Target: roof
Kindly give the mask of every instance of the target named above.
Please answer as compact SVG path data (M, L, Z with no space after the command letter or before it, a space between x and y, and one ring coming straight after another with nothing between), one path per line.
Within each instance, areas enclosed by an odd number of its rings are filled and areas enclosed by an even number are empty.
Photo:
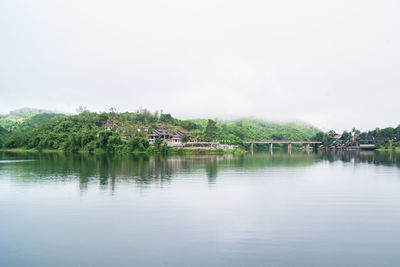
M158 137L163 136L172 137L173 135L167 131L162 129L158 129L149 134L147 134L147 136L152 137Z
M193 138L195 137L188 132L183 130L180 130L176 132L175 135L176 136L181 137L185 135L185 134L189 137Z
M111 128L115 126L118 122L118 120L114 119L109 119L111 120L107 120L104 124L105 127L109 127Z

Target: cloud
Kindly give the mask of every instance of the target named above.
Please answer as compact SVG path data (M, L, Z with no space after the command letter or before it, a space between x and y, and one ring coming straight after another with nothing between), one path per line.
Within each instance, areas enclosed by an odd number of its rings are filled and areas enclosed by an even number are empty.
M203 1L195 3L186 1L48 1L5 0L0 3L0 108L1 113L24 106L55 109L71 112L80 104L99 111L114 106L121 110L134 110L140 106L156 110L162 109L181 117L202 116L220 117L235 116L255 116L270 120L303 120L324 128L341 130L355 127L363 129L399 125L398 112L400 56L398 31L400 20L397 15L398 1L368 3L361 1Z

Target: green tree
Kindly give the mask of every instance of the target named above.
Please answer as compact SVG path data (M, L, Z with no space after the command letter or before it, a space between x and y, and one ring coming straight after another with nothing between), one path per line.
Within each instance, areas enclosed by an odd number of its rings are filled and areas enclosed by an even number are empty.
M190 141L190 137L186 134L184 134L181 139L181 142L185 143Z
M167 144L168 143L164 143L161 148L161 153L166 154L168 154L169 150L169 148Z
M218 128L216 122L214 120L208 119L208 122L205 130L205 134L207 141L213 141L215 138L217 134Z
M167 113L169 114L161 114L160 117L160 121L163 122L170 123L174 123L175 119L170 115L172 114Z
M164 142L165 141L161 138L156 138L154 143L157 148L160 149L161 146Z
M344 131L341 136L342 141L343 140L347 140L351 135L349 132L345 131Z

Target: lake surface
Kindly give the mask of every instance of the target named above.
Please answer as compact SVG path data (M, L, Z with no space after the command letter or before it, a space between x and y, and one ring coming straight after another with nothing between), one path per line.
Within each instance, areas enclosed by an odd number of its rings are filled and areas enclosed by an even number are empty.
M4 153L0 154L0 266L400 266L400 154L368 152L313 154L260 154L241 156L129 157L91 156L58 153L46 154Z

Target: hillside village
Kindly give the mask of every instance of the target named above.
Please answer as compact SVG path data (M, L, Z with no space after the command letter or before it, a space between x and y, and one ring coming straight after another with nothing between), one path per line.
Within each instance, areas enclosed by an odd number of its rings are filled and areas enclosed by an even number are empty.
M149 127L142 125L137 126L135 132L130 132L126 130L123 126L119 126L119 121L116 119L109 119L104 124L104 129L108 131L116 131L120 134L123 139L128 140L134 135L145 136L147 137L150 145L155 145L158 139L170 147L176 147L199 150L218 150L216 149L230 150L234 149L238 147L238 145L234 145L222 144L218 142L208 142L199 137L196 137L189 132L176 126L169 126L162 124L156 124Z
M356 149L367 150L371 150L376 149L380 147L387 147L398 146L398 138L395 129L393 128L392 133L382 133L382 131L388 131L389 128L382 130L377 129L368 133L364 132L362 133L354 129L350 132L344 131L343 134L330 133L326 134L322 139L323 142L322 149L339 150L352 150ZM379 136L383 134L387 136Z

